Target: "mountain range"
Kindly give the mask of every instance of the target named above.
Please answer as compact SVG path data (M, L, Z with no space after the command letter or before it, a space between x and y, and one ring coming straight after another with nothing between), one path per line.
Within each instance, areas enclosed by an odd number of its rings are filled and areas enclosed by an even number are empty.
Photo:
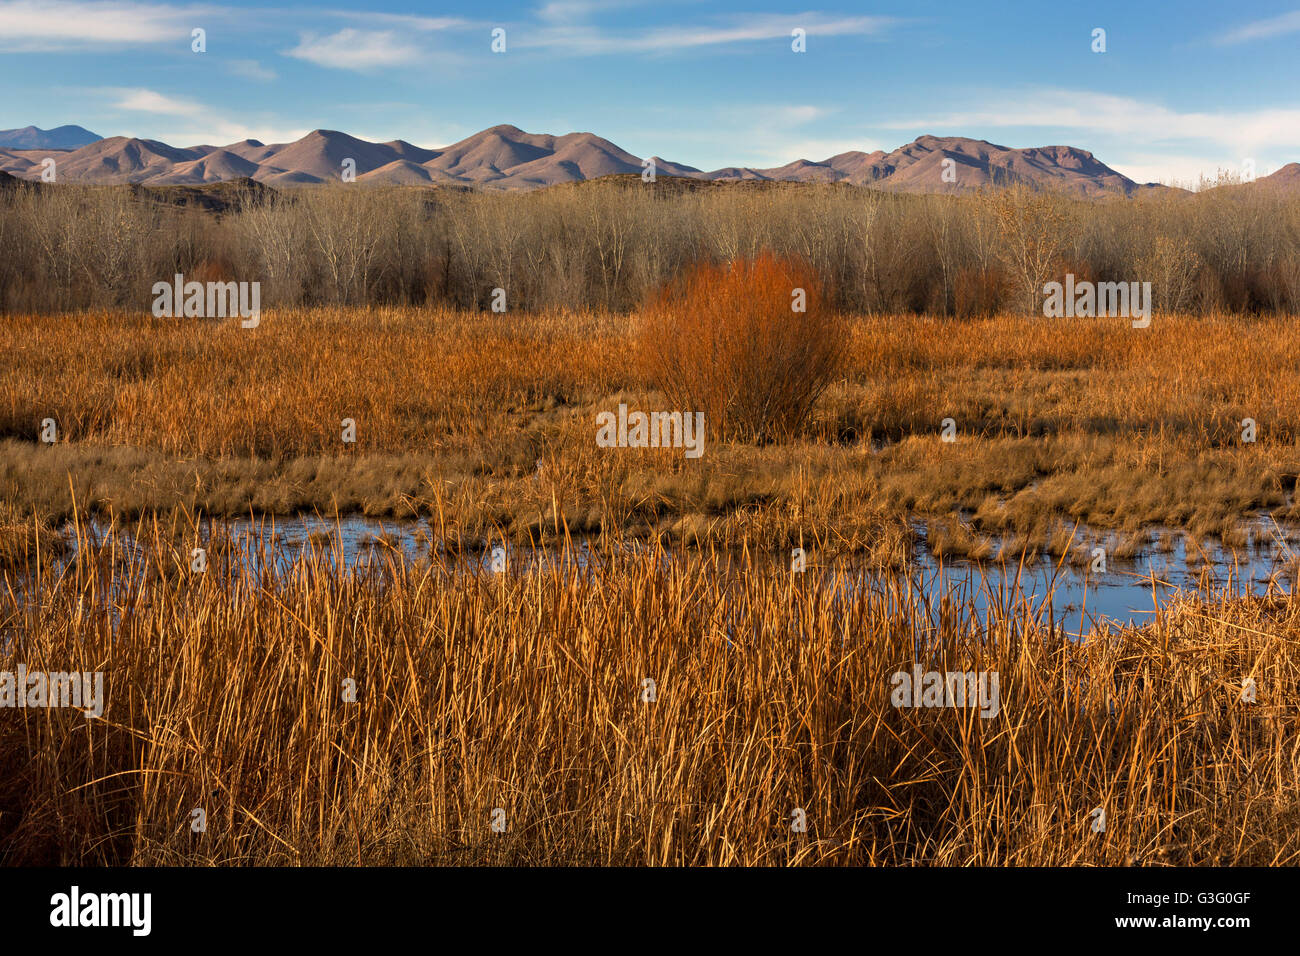
M77 136L95 137L78 126L42 132L34 127L1 133L0 148L0 169L20 178L38 179L46 156L56 159L57 181L106 184L196 185L246 178L277 187L339 181L346 160L354 161L357 183L510 189L530 189L620 174L643 174L643 160L593 133L531 134L509 125L499 124L442 149L425 149L400 140L376 144L337 131L317 130L292 143L267 145L252 138L224 146L174 147L155 140L109 137L74 146ZM711 181L804 182L843 183L910 192L951 192L1013 182L1060 187L1084 195L1128 195L1165 186L1137 183L1105 165L1090 152L1067 145L1014 149L971 138L925 136L890 152L847 151L817 162L803 159L775 168L731 167L708 171L654 157L656 175ZM1291 164L1269 178L1285 185L1300 183L1300 164ZM41 136L48 140L37 146L26 145Z

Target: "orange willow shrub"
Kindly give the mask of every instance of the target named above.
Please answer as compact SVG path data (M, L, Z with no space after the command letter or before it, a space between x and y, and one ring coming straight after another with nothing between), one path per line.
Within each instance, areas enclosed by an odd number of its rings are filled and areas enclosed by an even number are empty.
M705 413L706 428L716 436L764 442L791 436L807 425L815 402L839 371L845 331L841 318L825 304L825 295L816 271L806 262L763 253L755 258L696 265L663 289L647 304L637 346L644 367L675 409Z

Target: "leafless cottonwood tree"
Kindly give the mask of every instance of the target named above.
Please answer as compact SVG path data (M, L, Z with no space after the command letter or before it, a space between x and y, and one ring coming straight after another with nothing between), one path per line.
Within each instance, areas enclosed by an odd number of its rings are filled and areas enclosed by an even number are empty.
M1054 194L1017 184L992 193L995 212L999 229L1000 254L1017 292L1018 304L1022 310L1031 314L1041 307L1043 286L1056 272L1057 261L1065 240L1065 218L1060 197Z
M748 260L766 252L807 262L823 281L828 306L842 310L973 315L1008 308L1034 312L1041 304L1042 286L1069 271L1101 281L1151 281L1158 308L1168 310L1297 312L1300 308L1300 196L1262 184L1217 186L1199 194L1151 191L1135 198L1085 199L1016 186L955 195L911 195L836 184L675 184L668 178L646 185L638 177L513 193L341 184L275 190L272 199L241 201L217 215L179 206L149 189L46 184L0 187L0 308L13 311L145 306L150 284L215 263L234 278L263 282L262 305L434 302L470 309L488 309L493 288L506 288L509 309L560 308L634 311L649 295L695 264Z

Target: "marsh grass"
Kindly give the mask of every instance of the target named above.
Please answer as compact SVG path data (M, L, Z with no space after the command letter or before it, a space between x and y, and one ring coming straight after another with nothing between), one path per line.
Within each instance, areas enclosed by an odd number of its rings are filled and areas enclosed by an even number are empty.
M1179 599L1149 626L1069 640L1026 601L994 601L985 616L961 593L934 604L901 574L867 589L840 571L800 575L760 559L744 569L707 550L665 561L655 546L617 549L598 571L557 564L493 576L438 558L403 564L381 547L365 570L344 568L338 549L317 543L277 576L236 548L215 548L205 574L190 571L186 535L149 519L120 534L93 542L82 528L71 564L43 567L0 591L0 670L105 671L107 709L98 721L69 710L0 710L0 861L11 864L693 864L1274 865L1300 862L1300 602L1293 598ZM919 660L925 669L997 671L1002 709L990 720L969 709L892 707L890 676ZM1244 677L1256 678L1258 703L1240 701ZM808 833L790 830L794 807L807 811ZM1106 832L1091 833L1091 811L1106 807ZM507 833L490 832L495 807L506 810ZM193 809L206 810L207 832L191 832ZM641 701L644 678L656 681L656 702ZM344 702L344 679L356 680L357 702Z
M763 445L710 438L702 458L688 461L672 449L598 449L594 442L594 415L624 402L643 410L669 407L635 359L635 317L562 312L497 316L430 309L268 310L259 328L114 313L0 319L0 501L54 525L70 516L73 495L89 509L126 516L180 509L222 515L350 512L393 517L427 517L441 503L466 540L500 527L513 540L556 534L559 518L576 533L666 535L671 539L792 546L804 535L868 550L893 521L962 515L974 540L1059 554L1058 527L1080 524L1138 538L1155 525L1240 543L1244 520L1265 512L1283 523L1300 520L1294 489L1300 470L1300 344L1286 319L1156 317L1151 328L1137 331L1118 320L1048 320L1009 316L959 321L910 316L845 317L841 377L821 395L803 436ZM48 447L35 440L44 418L55 418L61 442ZM1258 441L1243 444L1241 422L1248 416L1258 423ZM937 438L945 417L958 424L955 443ZM342 419L357 422L357 443L342 443Z
M48 519L0 501L0 570L25 568L39 560L52 560L67 552L68 543L64 535Z

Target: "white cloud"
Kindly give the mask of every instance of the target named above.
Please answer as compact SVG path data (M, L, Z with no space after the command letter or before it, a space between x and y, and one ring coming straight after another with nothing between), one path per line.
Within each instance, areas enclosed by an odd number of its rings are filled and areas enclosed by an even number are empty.
M1006 104L995 109L978 109L877 123L881 128L921 130L938 134L949 129L968 136L972 130L991 128L1043 128L1112 135L1136 144L1191 142L1213 143L1223 147L1227 156L1245 156L1268 149L1300 147L1300 109L1272 109L1180 112L1158 104L1110 94L1055 89L1017 93L1002 92L991 95L988 100Z
M227 69L233 74L260 81L270 81L278 78L278 74L274 70L264 67L256 60L246 59L235 59L227 62Z
M113 92L120 95L120 99L113 103L116 108L125 110L175 116L193 116L204 108L196 102L166 95L147 89L123 89L121 90L104 90L104 92Z
M429 52L393 31L371 31L346 28L333 34L324 36L308 33L301 34L298 47L285 51L285 55L317 64L323 67L362 71L415 61Z
M1267 39L1300 31L1300 11L1295 11L1272 18L1251 22L1226 33L1216 39L1216 43L1223 45L1236 44L1261 39Z
M470 21L455 17L427 17L412 15L383 13L368 11L328 11L332 15L350 19L363 20L368 23L379 25L388 25L427 32L467 27Z
M91 3L72 0L0 0L0 52L44 52L98 46L150 45L172 42L188 50L190 32L193 27L202 25L202 18L215 14L215 7L150 5L124 0Z
M184 147L199 145L225 146L247 139L254 139L267 144L294 142L312 131L304 127L283 126L272 122L264 123L246 123L235 120L216 119L205 117L202 127L185 125L166 127L125 127L116 135L133 136L158 140L173 146Z
M295 141L310 132L309 128L283 125L273 117L258 119L242 114L232 116L198 101L169 95L143 88L98 87L74 89L77 94L88 98L97 97L107 99L107 106L98 124L114 132L109 134L158 140L173 146L186 147L201 144L224 146L248 138L270 143Z
M663 27L637 32L612 32L590 25L553 26L527 32L514 43L521 48L541 48L578 55L669 52L698 47L773 40L790 41L793 28L804 28L811 44L817 37L878 34L897 22L896 18L876 16L831 18L817 12L791 15L756 14L731 17L730 24L713 26L683 26Z
M832 111L824 107L807 104L797 105L779 106L771 108L763 107L763 111L774 124L800 124L809 122L823 117Z
M554 22L569 22L590 18L592 14L629 8L652 2L652 0L552 0L537 8L536 13L539 19Z

